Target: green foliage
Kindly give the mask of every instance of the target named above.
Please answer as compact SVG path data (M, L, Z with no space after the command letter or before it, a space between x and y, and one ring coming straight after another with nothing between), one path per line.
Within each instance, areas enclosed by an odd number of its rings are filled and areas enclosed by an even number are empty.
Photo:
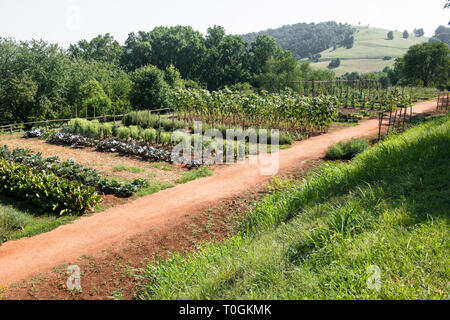
M247 123L248 127L265 128L296 128L304 132L327 130L331 125L333 120L337 115L336 98L332 96L302 97L289 90L276 94L270 94L264 91L262 94L233 92L229 90L210 92L206 90L179 90L175 92L174 106L178 114L185 118L200 120L205 117L211 125L218 122L238 124Z
M413 128L402 135L390 138L363 153L349 164L333 165L327 164L316 170L303 181L297 181L279 191L274 192L252 208L241 232L219 243L214 242L203 245L199 250L188 254L177 254L155 260L142 271L142 289L136 294L139 299L381 299L449 299L447 293L449 265L447 240L448 226L449 173L447 169L449 158L450 120L448 116ZM367 268L374 265L380 268L381 286L379 291L371 289L368 284L371 274Z
M409 32L406 30L405 30L402 35L402 36L404 39L408 39L409 37Z
M134 173L142 173L144 170L141 168L131 166L123 165L117 165L113 167L113 171L117 171L119 172L124 171Z
M363 152L368 149L370 145L367 139L361 138L355 138L348 141L343 141L329 147L327 152L325 158L331 160L350 160L358 154Z
M159 109L163 107L167 107L169 103L168 99L169 87L164 78L164 72L156 67L149 65L138 69L131 74L131 80L134 82L130 94L130 100L133 105L141 109Z
M151 144L156 142L156 135L157 133L155 129L151 128L150 129L146 129L142 131L142 137L145 142Z
M77 45L70 45L68 51L69 55L74 59L84 59L88 61L93 60L103 62L107 62L115 64L118 64L121 56L123 53L123 48L108 32L104 35L100 35L96 37L89 41L83 40L78 41Z
M396 59L395 70L399 76L402 83L414 85L415 84L419 84L425 86L440 85L445 86L449 84L450 78L450 50L448 46L441 42L435 42L431 43L427 43L411 46L403 58Z
M40 153L34 154L30 150L24 149L15 149L11 151L5 146L0 149L0 158L25 165L39 172L45 172L56 175L57 177L71 181L76 181L84 185L93 187L98 191L107 194L113 194L120 197L130 197L142 186L146 184L138 179L128 183L121 183L104 178L98 171L93 169L84 167L71 160L58 161L58 157L43 158Z
M128 140L131 136L131 131L129 127L119 127L117 130L117 137L122 140Z
M245 41L249 42L257 41L257 36L266 35L275 39L276 43L284 50L290 51L296 59L301 59L306 58L330 48L334 45L341 47L351 48L353 45L353 36L355 29L347 24L342 24L333 21L314 24L300 23L292 25L287 25L279 28L267 30L255 33L246 34L242 36Z
M181 176L177 181L176 179L176 183L181 184L198 179L199 178L205 177L212 176L213 173L211 171L208 167L202 167L197 169L193 169L182 174L182 178Z
M59 178L52 174L48 174L44 172L40 173L21 164L17 163L10 163L4 159L0 159L0 178L3 182L0 186L0 191L5 194L29 201L35 205L44 213L55 213L60 215L71 214L79 215L94 208L97 203L101 200L100 196L96 194L93 188L85 186L76 181L70 181L65 179Z
M106 111L111 107L111 101L102 88L99 82L95 80L90 80L84 84L80 88L80 96L81 100L82 108L87 108L88 112L87 111L88 116L101 115L106 114Z
M342 61L338 58L334 58L336 59L332 59L328 66L329 70L330 69L338 68L340 66L341 62Z

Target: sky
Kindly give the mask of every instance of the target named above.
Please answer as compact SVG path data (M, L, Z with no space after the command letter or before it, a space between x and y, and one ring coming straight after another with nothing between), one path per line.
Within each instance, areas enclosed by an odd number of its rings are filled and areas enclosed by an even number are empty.
M216 25L222 25L229 34L241 34L303 22L320 22L333 20L354 25L367 25L394 30L412 30L416 28L423 28L427 36L431 36L439 25L446 25L450 20L450 9L444 10L445 0L322 0L315 1L291 0L168 0L149 1L136 0L0 0L0 37L12 37L18 40L42 39L65 47L82 39L89 40L100 34L110 33L117 40L123 44L129 33L141 30L149 31L158 26L190 25L196 30L206 34L207 28Z

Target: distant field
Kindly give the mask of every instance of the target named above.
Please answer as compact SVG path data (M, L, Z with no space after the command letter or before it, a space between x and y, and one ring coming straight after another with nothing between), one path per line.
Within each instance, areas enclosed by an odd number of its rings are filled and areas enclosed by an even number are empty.
M351 72L355 71L361 73L380 71L387 66L393 66L394 60L383 61L383 57L390 56L394 59L405 54L410 46L428 41L427 37L418 38L411 34L408 39L403 39L402 32L394 32L394 40L387 40L386 37L389 30L383 29L363 27L354 27L358 30L355 35L355 43L353 49L338 48L334 51L332 48L322 52L320 62L311 64L312 68L322 69L326 69L329 63L332 58L341 58L341 67L334 69L337 75L341 75L347 72Z

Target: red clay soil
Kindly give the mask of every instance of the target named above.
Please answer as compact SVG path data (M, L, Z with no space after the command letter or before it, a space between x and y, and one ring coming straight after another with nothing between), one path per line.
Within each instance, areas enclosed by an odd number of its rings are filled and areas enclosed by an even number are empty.
M62 226L52 231L29 238L6 242L0 248L0 285L8 285L47 271L53 267L75 260L83 255L93 255L106 249L120 249L127 239L151 229L162 230L185 218L187 213L206 209L215 205L220 201L259 187L268 181L270 176L261 174L262 164L244 164L225 166L216 170L214 176L200 179L141 198L133 202L120 205L88 217L82 217L71 224ZM335 142L363 136L375 136L378 132L378 120L368 120L355 127L350 127L334 132L315 137L296 143L289 149L279 151L279 174L303 167L305 160L322 158L328 147ZM436 109L436 101L418 103L413 107L414 113L425 113Z

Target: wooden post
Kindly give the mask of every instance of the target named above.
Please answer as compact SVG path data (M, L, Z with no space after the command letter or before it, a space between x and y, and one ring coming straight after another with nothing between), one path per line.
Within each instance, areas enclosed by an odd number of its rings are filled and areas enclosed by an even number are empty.
M316 96L315 95L314 90L315 85L314 87L314 80L312 80L312 97Z
M151 111L149 108L148 113L148 128L152 127L151 126Z
M113 115L114 125L116 122L116 111L115 106L114 104L113 111Z
M12 136L13 132L13 128L11 124L10 126L10 133Z
M162 127L161 126L161 110L159 110L158 113L158 128Z
M447 91L447 102L445 106L445 110L448 110L448 99L450 95Z
M172 111L172 132L176 131L175 130L175 113L173 109Z

